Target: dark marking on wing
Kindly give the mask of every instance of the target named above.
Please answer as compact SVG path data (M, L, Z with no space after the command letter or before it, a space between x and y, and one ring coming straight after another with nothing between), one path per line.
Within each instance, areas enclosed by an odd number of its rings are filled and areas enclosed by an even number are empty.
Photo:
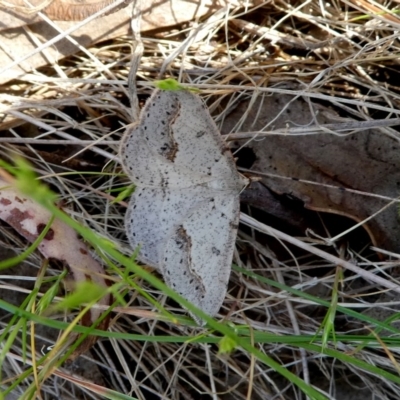
M189 266L191 263L191 252L192 244L191 240L183 226L180 226L177 231L174 239L177 246L180 250L184 249L184 252L188 255L188 259L187 259Z
M160 148L160 154L167 159L172 162L174 162L177 153L179 149L179 146L174 137L174 132L173 127L176 119L179 115L180 107L181 106L177 107L173 104L171 104L171 108L177 110L173 114L167 111L166 112L167 117L166 120L163 119L160 121L163 126L165 126L165 130L160 134L167 137L168 142L163 143L163 144Z
M215 255L219 256L221 252L216 247L212 247L212 253Z
M190 279L189 284L191 284L196 280L197 286L196 284L195 290L197 291L200 289L202 293L205 293L205 288L201 278L192 267L192 260L191 256L192 248L192 241L185 228L181 225L177 230L175 236L174 234L174 239L178 249L182 251L187 257L186 259L187 265L193 278ZM183 259L180 259L180 264L183 264ZM183 273L184 276L187 275L185 270Z
M162 178L160 184L161 187L168 187L169 183L169 180L165 178Z

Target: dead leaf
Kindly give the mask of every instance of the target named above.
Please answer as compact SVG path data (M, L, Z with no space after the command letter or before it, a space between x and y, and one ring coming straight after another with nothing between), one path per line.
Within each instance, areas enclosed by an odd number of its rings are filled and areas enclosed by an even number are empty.
M27 14L22 11L0 8L0 84L22 76L40 67L80 51L77 46L66 39L60 39L37 54L34 53L38 43L47 43L60 33L36 14ZM203 1L199 3L188 0L162 1L142 1L142 12L141 31L146 31L169 27L188 21L197 19L206 14L211 14L228 5L232 7L242 4L240 0L233 1L227 0L216 2L212 0ZM114 13L94 20L74 31L70 35L82 46L87 48L100 41L104 41L130 33L131 7L126 7ZM59 17L63 15L65 19L73 14L80 17L89 15L98 8L98 2L93 0L91 10L86 6L85 12L76 8L63 11L59 9L52 11L55 6L52 2L49 7L45 9L52 17ZM56 24L62 31L66 31L75 26L77 22L57 22ZM262 0L254 0L250 2L245 2L247 6L260 3ZM43 4L45 0L36 0L35 5ZM14 60L22 60L16 65L10 66ZM9 0L13 4L22 5L14 0ZM103 7L111 1L103 0ZM61 4L71 4L73 0L68 1Z
M247 146L254 152L256 160L251 168L255 173L259 172L297 179L286 179L269 176L262 176L262 182L275 193L288 194L302 200L306 208L346 216L360 222L379 211L400 195L400 145L398 141L379 130L370 129L344 136L327 133L308 135L274 135L252 141ZM288 126L307 126L314 120L308 104L301 99L293 101L292 97L285 95L273 95L258 99L249 111L247 102L242 102L226 120L222 129L226 133L230 132L242 117L248 113L240 129L242 132L263 130L274 119L273 125L267 129L283 129ZM363 226L368 232L373 243L388 250L400 252L400 228L397 204L393 204L388 208L381 212ZM314 104L314 115L318 109L317 119L319 124L325 124L333 122L324 115L329 114L333 116L334 112ZM317 183L309 184L297 181L298 179ZM374 195L386 196L390 200L379 198ZM350 192L351 188L365 194ZM322 185L332 185L332 188Z
M117 2L117 0L30 0L31 7L23 0L0 0L0 17L5 17L1 19L0 18L2 29L10 29L41 21L41 19L37 14L42 12L54 21L79 21L84 19L112 4ZM111 14L127 6L133 0L126 0L117 5L104 15Z
M104 270L101 264L93 258L88 248L78 237L77 233L70 227L58 219L55 219L48 233L40 244L38 249L45 258L58 260L68 268L71 278L76 282L80 282L90 280L100 286L108 287ZM32 200L21 194L7 182L0 178L0 218L10 225L22 236L30 242L35 241L51 218L51 213ZM91 326L102 315L102 310L98 308L93 308L82 317L82 325ZM89 335L74 353L73 358L89 349L95 342L97 338ZM111 302L111 296L107 295L99 300L98 304L108 307ZM98 329L107 329L109 321L107 317L99 324Z
M111 4L117 2L114 0L78 0L53 0L49 5L44 8L44 13L52 19L62 21L79 21L85 19ZM133 0L126 0L104 15L108 15L128 6Z

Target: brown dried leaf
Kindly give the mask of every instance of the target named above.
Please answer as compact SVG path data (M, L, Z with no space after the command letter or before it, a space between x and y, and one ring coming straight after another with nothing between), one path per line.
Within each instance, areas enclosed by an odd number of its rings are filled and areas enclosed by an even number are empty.
M380 210L391 201L368 195L369 194L395 198L399 195L400 181L400 145L397 140L379 131L370 129L345 136L340 136L328 133L308 135L272 135L261 140L251 141L248 145L254 152L256 160L252 167L255 173L259 172L315 182L317 185L303 183L293 179L284 179L265 176L261 180L267 187L279 194L289 194L302 200L308 209L338 214L351 218L358 222L362 221ZM309 105L300 99L294 100L288 95L274 95L258 99L249 112L241 128L243 132L261 130L278 115L269 129L284 129L288 125L307 126L314 118L309 109ZM400 251L400 227L396 202L363 225L376 245L392 251ZM223 128L223 132L229 132L245 114L250 104L244 101L227 119ZM313 104L314 109L319 109L318 124L332 123L324 116L328 111ZM352 193L349 189L360 191L366 194ZM335 186L330 188L319 184Z
M92 256L88 248L78 237L77 233L62 221L55 219L48 233L37 248L45 258L58 260L68 267L72 279L77 282L90 280L101 286L107 287L104 269ZM23 237L32 243L38 237L51 218L50 212L20 193L6 182L0 179L0 219L8 223ZM89 313L85 314L82 320L83 326L90 326L101 316L102 310L93 307ZM96 337L88 337L80 347L80 352L87 350L95 341ZM110 306L112 296L108 295L99 300L98 304L105 306ZM104 319L98 327L100 329L107 329L108 319ZM79 355L75 352L74 356Z
M60 40L46 48L45 52L33 55L16 66L6 69L13 60L18 60L36 50L32 34L39 43L45 43L57 36L59 33L36 14L43 4L47 6L50 0L37 0L32 4L37 7L35 13L31 14L24 12L19 8L25 4L22 0L10 0L10 4L14 4L14 11L10 7L0 8L0 68L0 84L21 76L37 68L47 64L53 59L58 60L79 51L76 45L65 39ZM212 0L202 1L201 3L188 0L167 1L163 2L153 0L142 2L141 7L142 15L141 30L146 31L172 26L201 17L206 14L214 13L226 5L235 6L242 4L241 0L223 0L217 3ZM126 7L114 13L97 19L74 31L71 35L80 45L87 48L98 42L129 34L132 12L131 7ZM104 8L112 0L104 0L100 3L96 0L90 0L89 5L69 7L73 3L77 4L77 0L71 0L67 2L58 0L44 9L45 13L55 19L62 17L64 21L73 18L83 19L99 9L100 4ZM57 26L65 31L76 25L76 22L57 22ZM247 6L260 3L261 0L246 1ZM23 29L29 24L29 30ZM130 0L123 3L124 7Z
M3 26L7 29L25 25L29 23L41 21L41 18L37 17L37 12L42 12L53 20L64 21L79 21L84 19L112 4L118 0L30 0L31 7L27 6L26 2L22 0L14 0L8 1L4 0L0 0L0 16L5 18L1 19ZM133 0L126 0L111 10L106 15L113 13L127 6Z
M64 0L53 0L50 5L44 8L44 13L52 19L62 21L79 21L84 19L115 2L115 0L87 0L83 1L71 0L66 1ZM126 7L126 6L134 0L127 0L104 15L108 15Z

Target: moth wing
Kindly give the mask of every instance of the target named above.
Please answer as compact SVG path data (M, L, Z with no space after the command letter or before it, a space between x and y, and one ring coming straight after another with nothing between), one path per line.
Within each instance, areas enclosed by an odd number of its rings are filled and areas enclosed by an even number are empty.
M137 187L131 197L125 216L125 226L129 242L132 248L136 250L139 245L140 247L138 255L139 260L155 268L159 268L158 262L160 251L160 246L165 234L164 228L160 223L160 210L159 206L164 201L164 197L162 191L155 189Z
M187 90L171 91L164 91L156 90L147 102L141 113L139 122L128 127L121 143L120 151L122 164L126 172L135 183L140 186L180 188L202 184L217 180L222 183L216 186L223 188L243 187L243 181L236 169L232 155L221 138L218 129L201 99Z
M138 187L131 199L125 221L128 237L133 248L140 246L139 259L159 269L164 276L166 283L178 291L188 300L210 315L216 315L223 301L229 277L239 215L239 192L248 181L237 172L232 155L224 143L214 122L200 98L187 91L162 91L156 90L143 108L138 123L129 126L122 141L120 151L122 164L127 174Z
M167 239L169 234L172 230L190 211L193 207L209 198L209 193L203 186L173 190L165 188L157 188L137 187L131 197L125 217L125 226L130 245L134 249L140 246L138 257L139 260L149 265L162 271L162 267L159 262L164 247L164 243Z
M186 90L173 92L180 111L175 118L173 126L174 137L179 146L178 150L175 155L175 164L180 167L185 168L189 167L194 172L200 173L208 177L207 182L213 181L217 181L221 184L217 185L220 189L242 188L245 183L242 177L237 171L234 159L228 147L221 137L219 130L211 116L208 109L200 97Z
M233 192L210 197L197 207L192 209L180 223L174 227L168 236L160 263L166 283L189 301L209 315L214 316L219 310L225 297L231 269L231 265L237 230L239 215L239 199L237 193Z

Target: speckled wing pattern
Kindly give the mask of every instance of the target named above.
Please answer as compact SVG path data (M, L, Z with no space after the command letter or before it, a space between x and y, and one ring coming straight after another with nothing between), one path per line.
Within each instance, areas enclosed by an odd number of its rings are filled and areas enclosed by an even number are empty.
M137 187L131 198L125 218L125 223L128 239L133 248L140 246L138 259L156 268L162 273L167 284L188 300L213 317L219 310L225 297L230 271L239 218L239 193L249 181L238 173L231 153L222 140L219 132L207 109L199 97L186 90L172 91L155 90L142 110L139 122L128 127L121 143L120 152L123 168Z

